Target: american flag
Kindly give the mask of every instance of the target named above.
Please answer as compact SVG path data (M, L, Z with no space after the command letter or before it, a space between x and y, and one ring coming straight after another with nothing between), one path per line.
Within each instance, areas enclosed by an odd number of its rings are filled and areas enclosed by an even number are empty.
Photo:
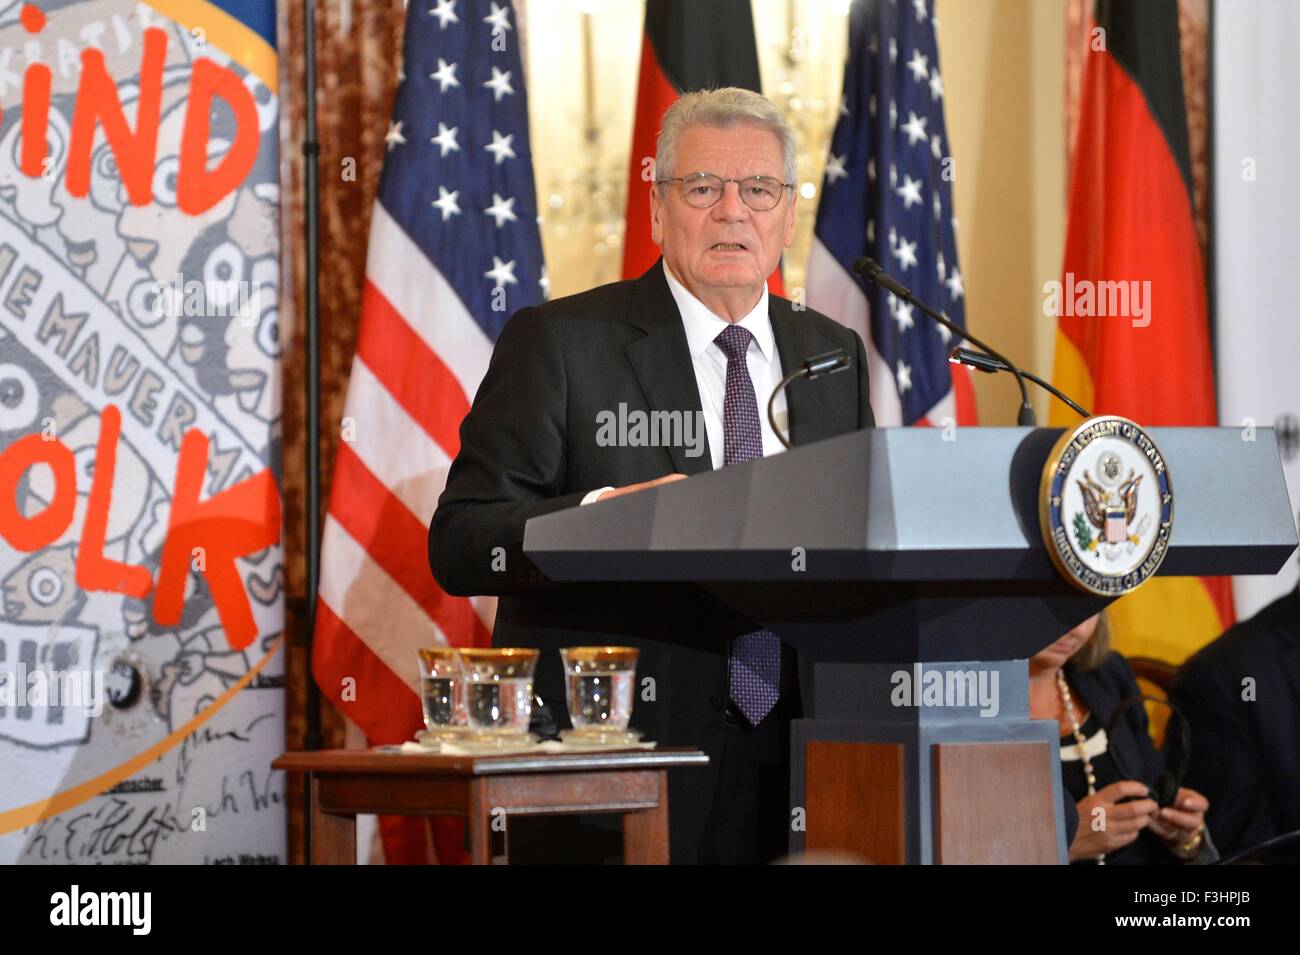
M860 332L869 351L873 409L878 425L975 423L974 400L968 370L948 364L947 353L957 344L948 331L874 284L863 283L850 268L858 257L868 255L925 301L964 327L965 288L958 261L951 161L943 113L944 90L939 67L933 0L854 0L850 12L850 30L843 98L826 165L807 276L808 304Z
M408 5L402 73L386 141L386 156L371 226L358 344L350 379L323 541L313 669L319 688L375 744L407 741L422 727L416 648L432 644L487 645L494 601L451 597L438 589L427 564L427 529L451 462L459 450L458 431L488 364L494 341L511 312L544 299L547 283L539 234L519 33L511 5L467 0L428 0ZM392 859L394 826L385 826L385 847Z

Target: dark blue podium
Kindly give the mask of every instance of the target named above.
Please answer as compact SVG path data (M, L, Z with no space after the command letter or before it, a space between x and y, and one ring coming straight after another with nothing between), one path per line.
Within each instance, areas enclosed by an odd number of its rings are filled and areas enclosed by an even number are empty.
M676 582L705 589L797 648L806 715L792 727L791 849L847 849L880 863L1061 862L1066 860L1056 723L1028 719L1027 659L1110 602L1077 590L1054 571L1039 529L1039 478L1060 429L976 428L945 431L900 428L856 432L592 506L560 511L528 521L524 551L552 580L599 582ZM1273 574L1298 544L1273 431L1259 428L1250 442L1230 428L1153 428L1148 431L1164 455L1175 491L1174 533L1160 575ZM916 691L920 684L943 687L937 705Z

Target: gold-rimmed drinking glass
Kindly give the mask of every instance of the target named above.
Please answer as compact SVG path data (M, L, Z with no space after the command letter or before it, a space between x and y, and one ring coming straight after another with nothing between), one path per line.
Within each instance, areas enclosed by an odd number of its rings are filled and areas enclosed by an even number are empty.
M534 674L539 651L532 648L462 648L460 652L466 683L466 711L468 727L477 734L523 736L527 734L532 713Z

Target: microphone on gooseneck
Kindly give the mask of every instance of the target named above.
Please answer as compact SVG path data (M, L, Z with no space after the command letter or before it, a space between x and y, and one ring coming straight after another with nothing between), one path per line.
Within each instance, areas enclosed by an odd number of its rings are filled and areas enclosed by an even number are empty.
M826 374L831 374L849 368L853 360L845 349L835 349L803 360L794 371L784 377L771 392L767 406L768 419L774 433L787 450L791 445L776 423L774 415L774 403L776 398L794 378L803 377L811 380Z
M858 258L852 269L865 281L874 283L892 294L902 302L913 305L956 336L959 341L963 339L970 342L996 360L1015 376L1021 393L1021 405L1018 415L1018 425L1036 427L1036 417L1028 398L1024 373L1001 354L985 344L942 314L914 296L911 290L886 273L881 265L866 256Z
M961 364L991 374L1000 371L1010 371L1011 369L1001 361L988 354L959 346L950 351L949 358L950 363ZM1084 418L1091 417L1091 413L1054 386L1029 371L1021 371L1026 379L1035 383L1060 400Z

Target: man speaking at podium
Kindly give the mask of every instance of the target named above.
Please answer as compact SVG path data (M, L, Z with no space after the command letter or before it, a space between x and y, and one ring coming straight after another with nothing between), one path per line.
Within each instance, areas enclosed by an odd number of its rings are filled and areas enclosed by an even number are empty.
M521 552L526 520L567 507L589 506L706 470L747 461L783 450L764 413L772 388L804 359L839 348L852 357L854 373L795 380L775 405L777 420L796 446L874 425L864 346L857 333L768 291L765 283L793 238L796 171L794 134L778 109L762 95L736 87L685 94L664 114L650 195L652 236L663 256L642 276L518 311L504 327L460 435L461 445L430 526L429 559L437 582L453 595L500 594L493 644L542 648L535 686L551 714L564 721L564 684L557 648L578 645L629 645L641 648L632 725L662 745L694 745L710 754L709 768L677 771L670 785L671 852L674 862L747 863L767 861L785 852L789 833L788 722L801 714L794 651L691 585L581 585L550 582ZM654 415L682 426L647 435L608 423Z

